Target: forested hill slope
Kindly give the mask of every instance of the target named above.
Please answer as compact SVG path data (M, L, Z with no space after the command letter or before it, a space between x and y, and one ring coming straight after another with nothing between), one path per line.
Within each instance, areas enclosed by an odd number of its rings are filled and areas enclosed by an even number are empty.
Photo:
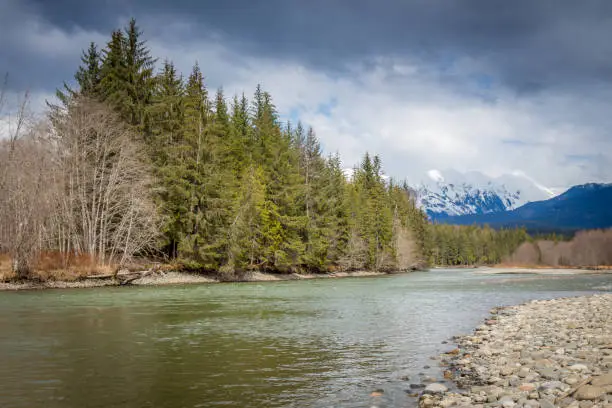
M494 228L509 227L526 227L529 231L548 232L557 231L568 232L586 229L607 228L612 227L612 184L601 184L591 183L572 187L564 193L548 200L529 203L514 210L505 212L451 217L440 219L440 223L459 225L488 225Z

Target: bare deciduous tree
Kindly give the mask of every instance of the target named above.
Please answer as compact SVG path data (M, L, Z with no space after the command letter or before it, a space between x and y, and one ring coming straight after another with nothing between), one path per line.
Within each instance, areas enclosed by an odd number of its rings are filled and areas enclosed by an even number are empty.
M4 124L0 131L0 251L9 253L13 261L13 269L19 278L29 278L32 262L37 252L42 247L44 238L44 228L51 205L50 193L52 189L51 174L51 154L48 144L44 142L45 128L41 126L34 126L31 121L32 116L28 112L28 96L26 92L15 111L3 114L3 110L6 106L6 82L0 93L0 118Z
M571 241L564 241L558 242L543 240L532 243L523 243L506 261L514 264L531 265L539 264L549 266L587 266L612 265L612 229L606 230L598 230L578 231Z
M157 213L150 195L150 170L144 160L144 148L132 131L105 105L86 98L77 98L64 110L57 109L51 114L54 136L57 147L58 181L61 193L57 198L57 215L55 220L54 237L57 247L64 253L85 253L90 255L95 262L104 264L124 262L153 243L158 234Z
M143 156L144 148L134 133L106 105L84 98L76 98L65 108L53 107L49 121L35 122L29 119L27 93L14 111L0 117L8 125L1 128L0 139L0 252L8 252L13 262L13 269L19 278L30 278L33 263L41 250L60 252L66 260L73 255L88 255L93 264L123 264L135 254L143 251L153 244L158 234L157 211L151 198L150 171ZM0 91L0 109L6 106L6 92Z

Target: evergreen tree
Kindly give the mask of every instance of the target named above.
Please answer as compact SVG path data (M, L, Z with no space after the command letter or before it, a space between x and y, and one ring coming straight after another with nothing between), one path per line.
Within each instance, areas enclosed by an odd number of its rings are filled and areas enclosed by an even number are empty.
M207 266L218 269L226 260L228 248L227 230L231 213L231 205L235 197L234 192L237 187L230 163L231 155L231 149L229 137L229 118L227 106L222 88L216 92L214 103L214 112L211 116L212 119L207 130L207 139L208 161L205 166L205 174L203 188L205 192L205 204L206 236L207 246L200 256L205 262Z
M127 115L126 120L146 133L148 131L147 112L147 107L150 103L154 87L154 69L155 61L150 55L150 51L147 47L145 41L141 39L142 33L136 24L135 19L131 19L125 31L124 40L125 69L126 71L126 92L128 97L127 104Z
M299 153L292 147L290 138L281 131L275 107L272 103L270 93L264 92L258 86L254 99L254 115L253 119L256 147L258 152L257 159L264 169L267 175L266 202L266 217L264 225L267 246L265 250L266 256L266 263L269 267L287 270L290 265L298 264L303 251L303 242L300 236L300 232L304 227L305 217L299 212L298 201L302 182L299 172Z
M87 96L94 97L98 96L101 76L101 56L95 43L91 42L90 46L86 52L84 52L81 58L82 64L75 75L79 88L80 93Z
M252 153L254 146L252 133L248 108L249 104L247 99L243 93L240 99L235 95L233 102L230 123L230 155L232 159L232 167L235 178L239 179L244 168L253 163Z
M159 186L158 190L161 199L165 217L166 250L175 258L179 253L179 247L190 229L190 219L189 215L190 203L191 180L188 176L188 170L185 159L188 152L188 148L183 137L184 127L184 92L182 79L178 75L174 65L169 61L165 61L162 71L158 75L150 109L151 113L151 122L150 153L158 174Z
M207 247L207 223L206 216L207 194L206 187L211 170L211 156L208 144L208 136L207 129L210 123L211 112L209 108L208 93L204 83L203 75L197 62L193 67L186 84L183 100L184 145L186 150L182 161L185 171L185 176L189 182L188 201L188 210L186 216L189 220L186 232L185 242L181 245L181 257L190 258L200 261L206 256L201 252Z
M56 90L56 95L63 105L67 106L69 101L78 94L90 97L97 98L100 90L101 70L101 56L95 43L91 42L87 50L82 52L81 63L76 72L74 77L78 86L78 90L73 90L64 82L64 90Z
M119 112L123 119L129 119L129 107L127 87L128 80L125 49L126 38L121 30L116 30L112 33L111 38L103 52L103 59L100 74L100 98Z

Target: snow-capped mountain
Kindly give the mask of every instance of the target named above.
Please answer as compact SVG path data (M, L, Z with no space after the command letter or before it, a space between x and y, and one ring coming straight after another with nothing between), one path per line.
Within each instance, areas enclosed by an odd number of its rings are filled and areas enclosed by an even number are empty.
M484 214L512 210L529 202L545 200L555 196L554 192L550 189L541 185L523 173L517 172L496 178L491 178L479 172L462 173L452 170L443 171L431 170L427 174L427 178L415 186L417 197L417 204L426 211L431 218L439 218L449 216L472 214Z
M589 183L582 185L575 186L563 193L550 199L529 203L514 210L484 214L475 214L438 218L438 222L456 225L488 225L494 228L508 228L523 227L532 232L553 232L570 233L580 230L612 228L612 212L609 207L612 202L612 184Z

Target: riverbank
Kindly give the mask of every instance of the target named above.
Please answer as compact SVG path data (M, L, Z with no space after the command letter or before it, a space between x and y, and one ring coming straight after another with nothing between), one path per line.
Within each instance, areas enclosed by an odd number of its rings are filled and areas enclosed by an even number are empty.
M192 273L172 271L157 271L152 273L148 273L137 279L130 280L129 285L140 286L152 286L182 284L194 284L230 282L257 282L278 281L356 277L381 276L391 274L386 272L365 271L337 272L326 274L275 274L259 272L252 272L239 275L232 278L224 278L214 275L204 275ZM52 280L40 281L24 281L0 282L0 290L28 290L51 289L86 288L113 286L121 286L123 281L112 276L99 279L86 278L73 281Z
M462 392L451 392L442 384L429 384L419 399L419 407L449 407L454 406L518 408L522 407L537 408L569 407L576 408L612 408L612 293L590 296L543 301L533 301L522 305L493 309L489 318L470 335L457 338L458 348L442 356L441 365L445 367L445 377L453 380Z
M596 268L595 267L571 268L535 267L523 267L513 266L509 267L499 266L487 267L480 268L474 273L483 274L522 274L545 275L575 275L598 274L612 274L612 269L606 267Z

